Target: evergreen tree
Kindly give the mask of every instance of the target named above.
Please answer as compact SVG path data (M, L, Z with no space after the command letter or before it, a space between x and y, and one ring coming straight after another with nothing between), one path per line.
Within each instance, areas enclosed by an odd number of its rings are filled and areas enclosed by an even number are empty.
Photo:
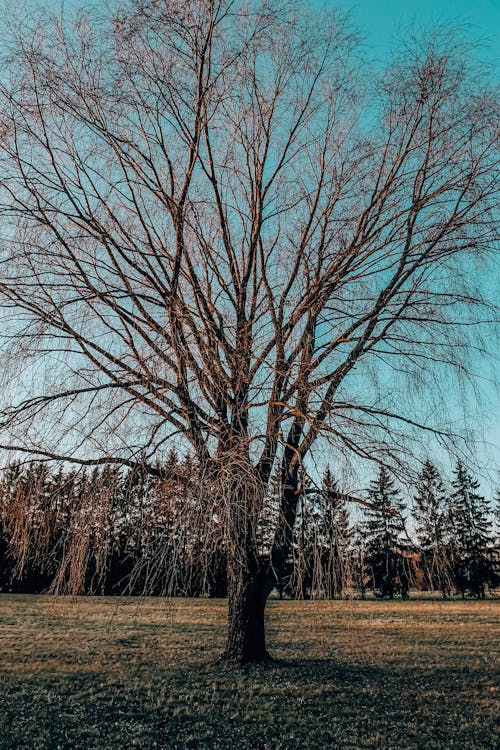
M303 491L295 520L292 568L289 589L292 595L297 598L331 598L342 595L348 584L349 554L349 518L346 502L346 496L339 490L329 466L325 471L319 490L313 492L307 477L303 477Z
M495 494L494 501L493 511L494 533L493 532L494 543L493 545L494 549L499 550L500 548L500 487L498 487Z
M478 494L479 482L474 479L462 462L458 461L455 470L455 477L452 484L454 491L451 497L450 517L453 531L454 572L456 585L463 597L467 589L474 597L485 598L485 585L491 582L493 575L493 569L491 557L492 533L492 524L489 505L484 496Z
M452 578L449 541L451 533L448 500L448 496L437 468L427 459L418 478L417 487L417 493L414 499L414 514L417 538L422 551L422 560L426 582L431 588L438 587L445 599L448 592Z
M359 592L363 601L366 597L366 590L368 581L367 550L367 531L364 523L356 523L351 530L350 541L350 571L352 579L352 583Z
M312 494L308 475L303 470L300 483L301 491L293 528L293 541L291 553L291 568L288 588L292 597L299 599L310 598L315 584L320 578L317 574L318 529L317 525L319 509L317 492Z
M342 594L348 586L349 557L350 553L349 545L350 541L349 516L345 495L340 491L333 477L330 467L326 468L322 483L320 497L324 509L322 515L324 528L323 537L322 567L329 597Z
M46 462L32 461L25 464L13 464L3 471L2 506L4 537L8 556L12 563L3 568L10 571L11 579L7 586L13 591L37 593L47 588L49 582L47 574L50 563L50 554L53 546L54 534L51 515L52 503L52 476Z
M491 588L498 588L500 585L500 487L498 487L495 493L493 511L493 538L491 548L492 580L491 583Z
M402 514L404 510L404 505L392 478L386 468L382 466L376 479L371 483L368 493L371 507L365 510L366 520L364 527L366 533L367 553L367 563L371 571L373 587L379 590L379 595L393 599L398 587L404 597L408 594L408 577L405 566L404 559L401 554L400 536L404 531L404 520Z

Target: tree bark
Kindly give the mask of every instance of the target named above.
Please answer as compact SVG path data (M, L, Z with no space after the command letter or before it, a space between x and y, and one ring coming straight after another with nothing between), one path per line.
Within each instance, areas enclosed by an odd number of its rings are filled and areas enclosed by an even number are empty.
M259 662L271 659L266 649L264 613L267 597L272 589L267 574L267 566L258 554L256 535L258 517L260 485L249 462L240 459L231 470L231 484L229 508L227 575L228 583L228 633L225 656L228 661L239 663ZM236 446L232 455L241 456L243 451ZM229 457L225 466L231 466Z
M260 662L270 660L266 647L264 614L268 591L261 570L251 571L248 567L246 571L238 564L237 569L230 572L228 594L228 634L225 657L229 661L240 663Z
M266 601L277 579L285 575L287 558L292 542L292 533L298 500L297 489L297 469L290 475L284 468L286 480L282 501L281 516L271 554L271 559L266 561L259 559L255 546L252 540L254 531L251 525L251 512L240 516L237 512L233 518L232 531L241 530L242 534L233 538L234 553L228 561L228 636L225 654L226 659L239 663L259 662L271 660L266 648L265 631L265 607Z

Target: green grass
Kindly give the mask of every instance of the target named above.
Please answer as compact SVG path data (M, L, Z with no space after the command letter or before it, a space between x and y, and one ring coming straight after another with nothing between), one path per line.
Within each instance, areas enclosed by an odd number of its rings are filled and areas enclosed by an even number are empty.
M264 750L308 749L375 750L487 750L495 748L496 681L494 644L499 642L498 602L377 601L327 602L270 601L268 608L268 643L275 662L257 667L233 668L216 661L224 642L226 606L224 601L85 598L71 599L36 596L0 595L0 750L90 750L216 748Z

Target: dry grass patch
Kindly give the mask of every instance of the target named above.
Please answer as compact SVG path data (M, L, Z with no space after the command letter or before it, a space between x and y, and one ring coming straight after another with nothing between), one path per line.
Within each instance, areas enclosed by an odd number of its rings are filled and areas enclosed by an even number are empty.
M0 600L0 750L83 750L216 748L290 750L306 748L356 750L367 748L403 750L492 750L495 746L495 702L497 677L494 647L499 640L498 602L270 602L268 609L268 642L276 661L269 666L232 669L216 660L224 644L226 605L225 601L86 598L73 599L1 595Z

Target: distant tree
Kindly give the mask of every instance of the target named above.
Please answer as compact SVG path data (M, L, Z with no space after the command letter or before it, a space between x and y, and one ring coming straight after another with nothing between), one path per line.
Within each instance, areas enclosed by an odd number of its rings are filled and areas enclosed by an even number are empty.
M466 590L478 598L485 598L485 585L493 578L493 568L491 556L492 534L493 529L489 503L478 491L479 483L469 472L462 462L458 460L452 485L454 489L450 501L450 517L453 533L453 564L455 584L464 597Z
M493 511L494 533L494 546L500 549L500 487L498 487L495 494L494 499Z
M303 478L299 509L295 520L293 552L289 590L292 595L298 598L331 598L342 595L348 583L349 555L349 516L347 508L348 495L340 491L329 467L325 471L319 488L312 488L307 477Z
M11 536L11 518L10 520L12 502L10 486L16 482L21 472L21 466L16 463L12 463L3 472L0 484L0 591L10 591L12 586L13 573L13 569L15 562L12 555L10 542Z
M417 492L414 498L414 505L413 512L417 537L422 554L422 563L427 586L439 588L445 599L452 583L452 575L449 544L451 532L449 510L448 496L441 477L437 469L428 458L424 464L417 481Z
M500 487L498 487L495 494L493 502L493 524L494 528L493 535L493 539L491 549L491 557L493 572L491 586L497 589L500 585Z
M47 535L42 522L43 511L46 507L46 499L48 479L48 471L46 465L39 462L31 462L27 464L15 464L9 468L3 483L3 507L5 528L8 536L9 551L14 561L13 571L13 577L18 580L24 580L29 585L33 585L34 570L45 546Z
M190 457L181 461L175 453L171 453L161 468L161 480L140 464L127 471L116 465L96 466L92 470L57 467L41 461L10 465L3 470L0 482L0 587L34 593L48 589L56 593L148 593L178 595L224 595L227 591L226 561L222 536L214 532L204 539L197 516L201 512L210 516L214 527L220 524L208 492L204 507L192 493L191 486L200 482Z
M32 461L27 463L15 463L5 468L2 473L0 489L0 515L5 553L4 576L9 576L4 581L4 587L15 592L30 592L37 593L47 589L55 572L60 529L59 514L54 501L56 494L55 478L46 462Z
M331 469L327 467L323 477L320 495L321 504L323 509L323 517L324 529L322 542L323 546L321 553L322 570L328 596L342 595L346 590L349 580L350 533L349 524L349 514L347 506L347 494L342 493L334 479Z
M318 495L315 489L311 487L307 474L302 470L301 475L298 505L293 526L293 533L290 558L290 573L288 589L292 597L300 599L309 598L316 587L319 579L318 570L319 563L318 558L319 534L318 517L321 512L319 508Z
M350 557L350 572L352 583L360 594L363 600L366 596L366 590L369 579L369 569L367 563L367 532L365 524L361 523L356 523L351 530Z
M386 468L381 466L377 479L373 480L368 491L370 506L365 509L366 561L371 572L373 585L383 597L394 598L398 586L405 596L408 590L404 558L401 553L400 537L405 530L403 517L404 505L393 479Z

